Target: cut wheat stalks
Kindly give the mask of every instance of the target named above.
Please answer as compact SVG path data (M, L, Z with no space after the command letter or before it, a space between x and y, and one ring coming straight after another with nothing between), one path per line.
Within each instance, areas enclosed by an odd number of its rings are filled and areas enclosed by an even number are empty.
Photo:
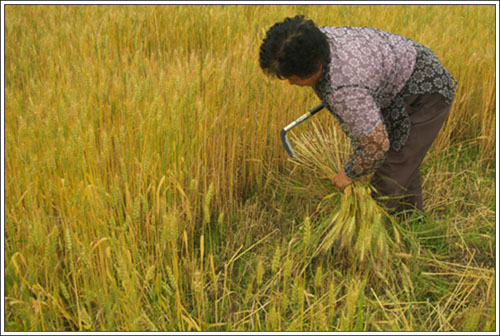
M333 202L338 201L328 215L316 225L312 227L316 245L312 257L322 254L331 253L340 260L359 267L366 265L371 265L376 273L383 273L386 267L390 263L391 257L400 241L400 237L394 221L390 215L371 197L372 188L369 184L367 178L363 178L349 185L340 196L340 198L332 183L332 193L324 197L317 208L328 205L330 210ZM311 130L303 132L300 136L291 136L297 156L291 161L296 165L305 169L319 179L327 179L332 180L336 174L346 161L349 150L349 144L345 136L335 127L322 126L313 122ZM385 226L392 226L393 236L392 238Z

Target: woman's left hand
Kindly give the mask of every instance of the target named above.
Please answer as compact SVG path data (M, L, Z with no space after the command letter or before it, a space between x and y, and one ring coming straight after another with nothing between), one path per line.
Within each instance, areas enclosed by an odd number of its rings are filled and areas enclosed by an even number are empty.
M345 173L344 170L341 170L334 178L332 181L332 182L336 187L339 191L343 192L346 187L354 181L348 177Z

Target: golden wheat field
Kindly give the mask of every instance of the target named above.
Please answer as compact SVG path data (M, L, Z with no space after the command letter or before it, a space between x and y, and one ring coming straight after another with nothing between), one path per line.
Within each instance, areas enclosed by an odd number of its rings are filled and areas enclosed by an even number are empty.
M4 89L5 198L4 203L4 331L385 331L496 331L496 243L495 168L496 164L495 65L495 5L8 5L4 5L5 62ZM349 144L331 115L324 111L294 130L291 138L301 156L290 160L279 139L279 130L319 102L313 91L264 76L258 65L259 47L267 29L276 22L302 13L320 25L371 26L412 38L431 48L460 83L449 118L422 166L426 215L403 219L391 218L369 197L367 182L359 181L340 195L328 179L349 155Z

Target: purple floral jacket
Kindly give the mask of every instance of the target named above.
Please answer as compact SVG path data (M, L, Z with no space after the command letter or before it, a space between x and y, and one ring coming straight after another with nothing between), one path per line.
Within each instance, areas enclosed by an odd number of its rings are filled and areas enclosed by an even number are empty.
M403 36L368 27L341 27L325 26L319 28L326 36L330 46L330 61L324 68L321 76L313 89L326 107L338 120L342 129L351 139L354 151L344 169L347 176L353 179L372 173L382 164L389 148L399 151L408 138L411 126L409 117L403 106L403 101L406 95L438 92L446 98L447 103L451 104L456 90L456 81L428 48Z

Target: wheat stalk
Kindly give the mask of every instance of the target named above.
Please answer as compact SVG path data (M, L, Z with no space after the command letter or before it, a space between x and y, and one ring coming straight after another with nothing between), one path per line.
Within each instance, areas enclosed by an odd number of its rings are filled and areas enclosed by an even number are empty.
M371 197L371 188L366 177L349 185L339 197L338 192L331 186L332 193L325 196L317 208L326 207L331 212L313 228L313 233L316 237L317 245L312 257L334 252L335 257L347 264L352 264L362 268L368 265L379 275L390 262L391 253L397 246L399 239L393 218ZM349 146L344 135L340 134L337 128L320 125L313 121L310 130L305 131L299 136L292 135L293 144L297 155L291 160L295 165L304 169L319 180L324 179L332 180L336 174L343 166L349 152ZM393 226L395 239L391 238L385 226ZM309 232L309 219L304 222L304 230ZM315 186L320 190L318 181Z

